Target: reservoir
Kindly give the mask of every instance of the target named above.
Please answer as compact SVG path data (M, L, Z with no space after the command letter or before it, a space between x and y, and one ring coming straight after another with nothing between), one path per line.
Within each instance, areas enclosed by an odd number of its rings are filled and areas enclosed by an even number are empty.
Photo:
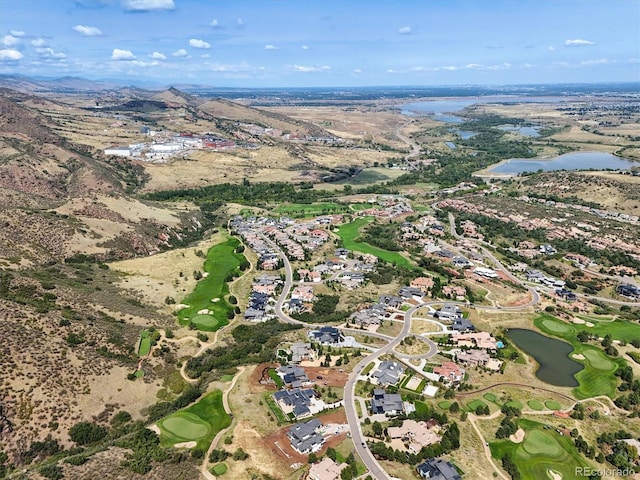
M573 349L571 345L562 341L547 337L534 331L526 329L508 329L507 335L521 350L532 357L539 364L539 368L536 372L536 377L548 384L564 387L577 387L578 383L574 376L584 367L569 357Z
M620 170L625 170L635 166L640 166L640 163L627 160L605 152L581 152L564 154L549 160L531 159L511 159L488 170L491 173L511 174L516 175L525 172L535 172L539 170L547 171L564 170L586 170L590 169L601 170L609 169Z

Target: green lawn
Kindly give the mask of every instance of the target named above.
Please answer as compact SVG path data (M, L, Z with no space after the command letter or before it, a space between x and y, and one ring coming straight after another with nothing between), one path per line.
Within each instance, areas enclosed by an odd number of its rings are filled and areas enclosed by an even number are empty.
M438 403L439 408L440 408L443 410L448 410L451 405L454 402L448 401L450 400L445 400Z
M617 369L626 365L626 361L621 358L608 357L601 348L594 345L581 343L577 338L578 331L587 328L583 325L569 324L547 314L541 314L534 321L535 326L540 329L543 333L563 339L572 345L573 349L572 355L584 355L584 360L573 359L583 364L584 368L574 376L580 385L575 388L573 392L577 399L582 399L602 395L614 397L618 381L614 374Z
M267 371L270 377L275 383L278 389L281 389L284 385L284 383L282 379L277 373L275 369L271 368Z
M227 375L223 375L220 379L220 381L225 382L229 382L233 380L234 376L235 375L228 374Z
M232 419L224 410L222 400L222 391L216 390L204 397L197 403L175 413L158 422L161 432L160 436L161 442L164 446L172 446L178 443L196 441L198 448L206 450L213 439L218 432L230 425Z
M509 454L515 463L523 480L538 480L551 478L548 472L552 470L562 475L562 479L569 479L576 478L576 468L590 466L576 449L572 439L558 434L555 430L544 430L543 424L525 419L518 420L519 426L525 430L526 434L524 441L520 444L516 444L508 440L501 440L490 443L492 455L499 463L503 455Z
M476 410L479 406L485 407L488 405L483 401L479 399L475 399L467 404L466 408L467 410L472 412Z
M349 206L344 204L332 203L297 204L291 203L283 203L273 210L274 213L295 216L313 216L337 213L349 213Z
M204 271L209 274L197 283L194 291L180 302L190 306L179 311L178 316L180 323L185 325L192 321L198 329L206 331L214 331L228 323L227 313L235 307L228 304L224 298L229 292L226 280L230 272L237 270L239 266L245 259L243 255L233 252L240 243L236 238L228 238L228 239L211 247L207 253L207 257L204 263ZM205 309L209 310L212 314L198 314L198 312Z
M497 398L495 394L489 393L485 393L483 396L485 399L491 402L496 403Z
M219 463L219 464L214 465L210 470L214 475L219 476L224 474L227 470L227 465L223 463Z
M528 400L527 405L533 410L540 411L544 409L545 407L543 403L541 401L537 400Z
M561 408L561 404L555 401L545 401L544 406L549 410L560 410Z
M141 332L141 336L139 344L138 355L141 357L148 355L150 351L151 347L151 343L150 332L146 329Z
M409 259L399 253L383 249L358 240L360 236L360 228L369 223L373 218L360 218L349 223L340 225L337 233L343 241L344 248L355 251L371 254L387 262L397 265L416 268L412 264Z
M599 321L594 317L586 317L582 317L586 322L590 322L595 326L591 327L576 324L575 327L578 331L583 330L596 334L602 338L608 334L615 340L623 340L628 342L632 340L640 337L640 324L623 320L607 321L603 319Z

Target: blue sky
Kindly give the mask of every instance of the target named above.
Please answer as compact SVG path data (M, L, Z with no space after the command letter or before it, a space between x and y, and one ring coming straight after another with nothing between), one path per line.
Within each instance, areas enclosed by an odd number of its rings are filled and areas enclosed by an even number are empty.
M70 75L93 79L121 79L162 84L189 83L216 86L258 87L501 84L630 81L640 81L640 1L634 0L196 0L0 0L0 73L55 77Z

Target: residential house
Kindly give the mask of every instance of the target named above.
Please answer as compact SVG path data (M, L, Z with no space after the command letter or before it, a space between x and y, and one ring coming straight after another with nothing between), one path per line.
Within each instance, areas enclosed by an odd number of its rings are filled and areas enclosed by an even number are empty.
M417 466L417 471L421 478L431 480L462 480L460 475L452 464L439 458L433 458L425 461Z
M413 287L402 287L399 291L399 296L404 299L409 299L419 301L421 301L425 294L421 289Z
M616 287L616 292L621 295L627 297L634 299L640 298L640 288L634 285L630 284L621 284Z
M400 394L388 394L382 389L374 389L373 396L371 402L371 408L372 414L384 414L388 416L393 416L398 415L404 412L404 405Z
M311 347L311 343L305 343L297 342L292 344L289 348L291 355L291 363L297 364L303 361L311 361L315 360L316 356L316 352Z
M300 388L310 383L309 379L305 372L304 368L296 365L285 365L287 366L282 366L275 370L279 377L280 376L286 386L294 388Z
M348 465L346 464L338 465L328 457L325 456L321 461L312 465L308 473L308 480L336 480L340 479L342 470Z
M460 332L465 332L471 330L475 330L475 326L466 318L461 317L459 318L455 318L451 326L451 329Z
M301 454L308 455L308 454L317 452L321 449L325 442L325 438L317 431L322 425L318 419L312 419L304 423L299 423L291 427L287 432L287 436L290 440L292 448Z
M396 309L400 307L405 301L400 297L391 295L381 295L379 299L378 303L383 304L389 309Z
M431 288L432 288L434 284L434 280L430 277L417 277L410 282L410 287L420 289L424 294L428 293Z
M334 345L340 343L344 341L344 337L338 329L334 327L330 326L323 326L317 330L313 330L308 333L308 336L314 341L322 344L323 345Z
M299 419L308 417L323 410L325 406L324 402L318 398L315 390L309 388L307 389L295 388L290 390L280 390L272 394L272 398L280 407L285 415L292 413L295 419Z
M452 336L451 339L459 346L463 346L493 351L497 350L497 340L488 332L474 332L472 333L460 334Z
M398 427L388 427L387 432L389 436L392 440L396 439L400 439L406 443L409 453L417 454L424 447L439 442L442 438L429 425L427 422L407 419L403 421L402 425ZM436 421L430 423L433 427L440 428Z
M378 385L384 386L397 384L400 378L404 373L405 369L399 362L393 361L382 361L376 370L372 374L374 379Z
M460 383L464 380L465 370L455 363L453 362L444 362L441 366L435 367L434 366L433 373L440 376L446 383L452 383L456 384Z
M446 303L433 315L438 318L448 320L453 320L457 319L462 318L462 312L458 306L454 304L450 303Z

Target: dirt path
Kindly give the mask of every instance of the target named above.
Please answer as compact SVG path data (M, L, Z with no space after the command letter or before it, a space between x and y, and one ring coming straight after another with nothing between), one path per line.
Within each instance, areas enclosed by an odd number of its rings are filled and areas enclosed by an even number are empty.
M209 470L209 456L224 435L235 426L236 420L232 415L232 421L228 427L220 431L213 439L205 455L201 468L201 476L208 480L216 480L216 477ZM228 399L229 394L235 386L237 381L241 375L245 372L246 368L245 365L237 368L239 370L232 380L230 385L223 393L223 398L222 396L224 411L230 415L232 414L229 404Z
M487 442L484 438L476 423L476 416L472 413L468 413L468 419L472 427L480 439L481 440L484 453L487 459L494 469L495 472L504 480L510 480L510 478L505 475L495 463L491 454L491 452ZM492 415L485 417L481 418L486 419L494 418L501 414L501 411L496 411Z
M456 397L463 397L480 393L484 392L491 389L503 386L513 386L521 388L526 388L549 393L557 395L569 401L573 404L576 402L575 399L567 395L557 392L553 390L535 386L513 382L500 382L477 390L466 392L460 392L456 393Z

